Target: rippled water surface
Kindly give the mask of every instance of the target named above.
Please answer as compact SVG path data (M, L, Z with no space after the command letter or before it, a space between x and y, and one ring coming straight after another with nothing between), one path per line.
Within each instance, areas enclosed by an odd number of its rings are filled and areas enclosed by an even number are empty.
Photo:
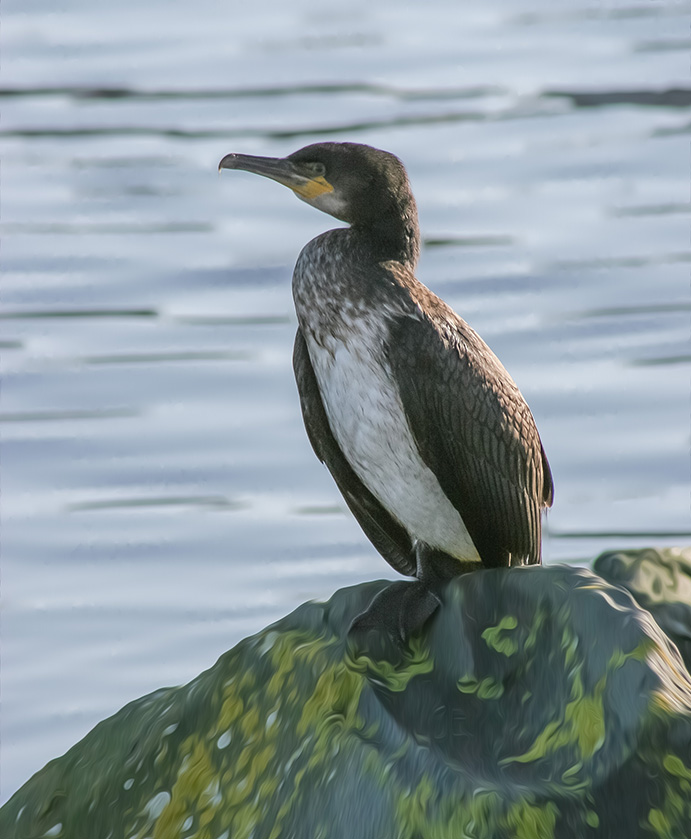
M291 267L303 243L333 223L275 184L243 173L216 173L216 163L228 151L281 155L321 138L365 142L392 150L406 162L418 201L425 246L418 275L476 327L508 367L533 408L558 488L545 539L545 561L585 562L605 548L689 542L689 382L691 318L689 4L600 2L366 3L123 2L107 5L76 0L3 2L2 123L2 517L2 798L125 702L157 687L187 681L239 640L311 598L325 598L338 587L393 574L364 538L305 439L289 362L295 323L290 292Z

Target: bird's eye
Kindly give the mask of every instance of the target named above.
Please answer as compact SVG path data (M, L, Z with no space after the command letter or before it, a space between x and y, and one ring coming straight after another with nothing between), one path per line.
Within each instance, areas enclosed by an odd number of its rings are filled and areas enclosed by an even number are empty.
M311 174L316 177L325 176L326 168L324 164L320 162L310 162L305 164L305 169Z

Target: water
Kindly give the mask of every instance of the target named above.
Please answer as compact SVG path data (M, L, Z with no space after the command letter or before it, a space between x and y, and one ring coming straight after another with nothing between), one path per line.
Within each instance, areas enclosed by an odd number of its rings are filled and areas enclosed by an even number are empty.
M405 159L417 197L426 244L418 275L476 327L509 368L534 411L556 480L556 499L545 537L545 560L587 562L602 549L689 542L689 377L691 321L690 262L688 3L486 3L473 9L450 2L377 4L165 2L105 4L12 0L3 4L2 124L2 465L3 469L2 798L125 702L158 687L188 681L241 638L308 600L360 581L394 575L365 540L306 441L289 364L295 325L289 278L298 250L331 222L275 184L242 173L216 173L216 163L228 151L281 155L321 138L361 141L389 149Z

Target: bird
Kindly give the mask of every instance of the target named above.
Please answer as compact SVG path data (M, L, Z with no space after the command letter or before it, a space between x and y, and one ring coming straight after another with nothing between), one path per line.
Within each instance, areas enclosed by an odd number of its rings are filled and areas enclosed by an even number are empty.
M240 170L268 178L290 188L301 200L348 225L323 232L304 246L297 259L291 283L298 325L293 352L293 365L305 428L314 452L329 470L346 503L374 547L396 571L415 580L395 582L378 594L350 628L357 633L382 627L395 639L406 644L441 604L443 586L452 576L478 569L540 564L542 512L553 504L553 476L532 413L513 379L483 339L448 305L414 276L421 244L417 207L402 160L387 151L354 142L319 142L280 158L231 153L221 159L218 170Z

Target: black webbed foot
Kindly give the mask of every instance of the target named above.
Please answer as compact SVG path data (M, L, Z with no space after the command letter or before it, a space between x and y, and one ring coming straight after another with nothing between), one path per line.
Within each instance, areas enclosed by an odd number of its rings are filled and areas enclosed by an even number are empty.
M465 570L464 566L453 558L422 543L417 543L415 547L416 571L417 580L395 582L388 586L375 597L366 610L355 618L349 629L348 636L358 647L380 657L399 657L409 645L410 638L420 631L441 604L441 591L447 581Z
M367 609L353 620L348 633L349 639L354 642L357 648L373 655L378 658L398 658L408 646L410 638L422 628L439 606L441 601L437 593L426 584L419 581L400 581L389 585L375 597Z

